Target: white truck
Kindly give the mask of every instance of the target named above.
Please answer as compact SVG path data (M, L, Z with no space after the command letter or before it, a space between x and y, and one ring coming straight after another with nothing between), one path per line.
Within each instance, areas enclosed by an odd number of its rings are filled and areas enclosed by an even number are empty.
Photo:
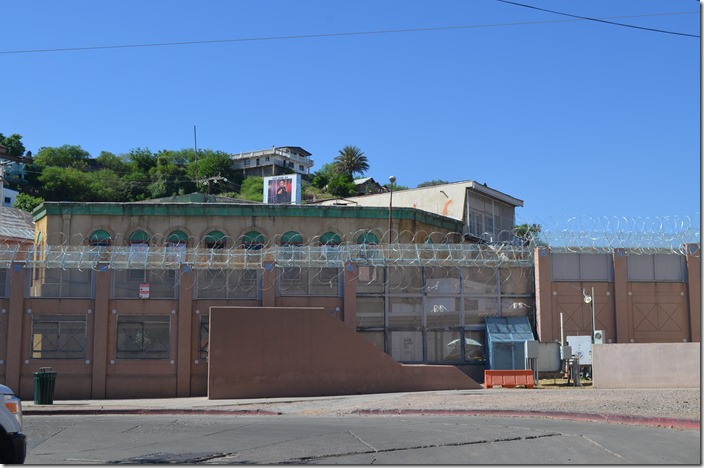
M24 463L26 455L26 436L22 431L22 405L21 401L10 388L4 385L0 385L0 399L2 400L0 406L0 463L5 464L20 464Z

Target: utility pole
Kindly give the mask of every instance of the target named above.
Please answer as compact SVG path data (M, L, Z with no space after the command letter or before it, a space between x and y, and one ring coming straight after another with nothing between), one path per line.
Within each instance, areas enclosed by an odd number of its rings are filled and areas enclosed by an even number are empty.
M194 124L194 140L195 160L195 180L198 181L198 157L197 140L196 131L196 127Z
M220 176L213 176L215 177L210 177L199 180L196 182L206 184L206 182L208 186L208 192L206 193L210 194L211 192L211 182L217 183L223 181L221 182L226 182L229 180L225 178Z

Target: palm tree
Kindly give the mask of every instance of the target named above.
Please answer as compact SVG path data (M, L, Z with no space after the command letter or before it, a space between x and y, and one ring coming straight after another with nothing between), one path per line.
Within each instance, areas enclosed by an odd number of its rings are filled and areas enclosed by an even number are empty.
M350 146L348 145L339 151L338 155L333 162L335 171L341 174L346 174L352 176L356 173L363 175L365 171L369 171L369 166L367 158L362 151L362 150L355 146Z

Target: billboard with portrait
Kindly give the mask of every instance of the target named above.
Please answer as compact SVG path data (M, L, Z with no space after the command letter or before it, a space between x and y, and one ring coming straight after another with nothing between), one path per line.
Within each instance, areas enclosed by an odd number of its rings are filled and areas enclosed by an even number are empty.
M264 190L263 199L264 203L275 204L298 204L301 198L300 179L300 174L285 175L268 177L264 177Z

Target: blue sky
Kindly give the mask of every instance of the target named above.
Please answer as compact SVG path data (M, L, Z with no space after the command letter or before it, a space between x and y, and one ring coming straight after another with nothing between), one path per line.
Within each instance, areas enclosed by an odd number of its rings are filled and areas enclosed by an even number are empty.
M518 221L539 222L563 216L699 216L701 203L700 114L700 39L582 20L492 0L220 1L4 1L0 58L3 110L0 114L0 134L20 133L27 149L35 152L43 146L79 145L95 157L105 150L119 155L135 148L174 149L193 148L193 126L197 127L198 147L234 153L283 145L301 146L313 154L315 171L334 158L343 145L359 146L370 160L368 175L385 184L391 174L401 184L412 188L428 180L474 180L525 201L517 211ZM525 0L525 4L566 13L699 36L701 7L696 0L603 0L587 1ZM47 52L9 53L19 51L211 41L239 41L147 47L129 47ZM425 31L343 35L339 34L432 28Z

